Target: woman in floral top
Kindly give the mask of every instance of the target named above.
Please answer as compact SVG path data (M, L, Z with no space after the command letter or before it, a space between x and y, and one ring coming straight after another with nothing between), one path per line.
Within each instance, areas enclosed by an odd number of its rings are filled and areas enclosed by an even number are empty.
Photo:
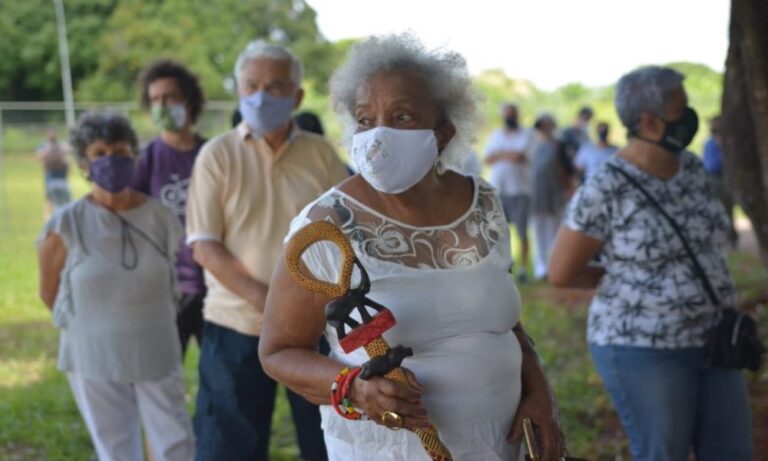
M711 303L678 234L658 209L627 177L635 179L678 224L722 303L732 303L736 297L725 259L728 223L726 213L711 191L699 159L685 149L698 129L698 116L688 105L682 75L669 68L649 67L626 74L617 84L616 110L630 134L628 144L609 160L579 189L570 204L551 259L550 280L555 286L598 287L591 305L588 323L588 339L593 360L617 409L630 440L630 449L634 460L686 460L692 448L698 460L752 460L751 425L745 382L739 370L715 368L708 364L705 345L708 332L720 307ZM599 253L601 266L592 263Z

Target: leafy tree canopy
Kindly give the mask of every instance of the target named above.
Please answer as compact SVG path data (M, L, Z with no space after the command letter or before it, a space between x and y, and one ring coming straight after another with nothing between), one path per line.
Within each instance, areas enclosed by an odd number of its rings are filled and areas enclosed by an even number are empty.
M340 58L336 48L322 37L316 23L316 12L303 0L216 0L67 0L65 4L73 79L77 98L81 100L134 100L136 77L144 66L161 57L170 57L183 61L199 75L209 99L227 98L226 80L230 78L237 55L251 39L262 38L290 46L303 61L307 69L307 80L323 92L328 77ZM5 57L0 64L0 99L33 100L62 100L54 7L50 0L25 0L21 2L0 2L0 54Z

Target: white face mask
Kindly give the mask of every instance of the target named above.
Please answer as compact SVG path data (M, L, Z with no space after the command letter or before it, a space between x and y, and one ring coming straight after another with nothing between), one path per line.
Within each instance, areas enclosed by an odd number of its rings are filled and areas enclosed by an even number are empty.
M354 135L352 141L352 158L358 170L369 184L378 191L391 194L398 194L412 187L425 177L430 170L436 163L438 156L437 140L432 130L423 129L419 130L403 130L384 127L377 127Z

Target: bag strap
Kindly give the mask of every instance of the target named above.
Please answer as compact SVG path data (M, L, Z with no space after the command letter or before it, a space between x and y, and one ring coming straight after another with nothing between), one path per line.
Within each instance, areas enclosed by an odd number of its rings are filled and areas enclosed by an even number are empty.
M683 234L682 230L677 223L662 207L645 188L642 187L638 181L621 168L609 162L608 166L623 176L637 189L638 189L669 223L679 238L689 258L692 260L694 273L699 277L711 302L717 306L721 305L720 301L714 290L706 273L699 262Z

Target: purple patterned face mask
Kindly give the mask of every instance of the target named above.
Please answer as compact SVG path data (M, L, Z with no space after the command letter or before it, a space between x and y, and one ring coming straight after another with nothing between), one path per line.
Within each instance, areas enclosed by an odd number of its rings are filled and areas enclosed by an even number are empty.
M131 184L134 172L134 160L130 157L123 155L106 155L91 162L89 169L89 178L103 189L111 193L117 193L125 189Z

